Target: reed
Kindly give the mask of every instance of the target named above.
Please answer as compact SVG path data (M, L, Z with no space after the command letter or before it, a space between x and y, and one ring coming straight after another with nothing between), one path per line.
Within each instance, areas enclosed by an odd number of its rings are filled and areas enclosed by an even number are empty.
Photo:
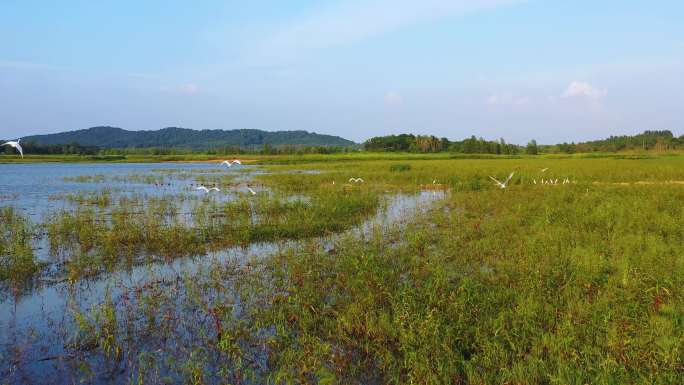
M14 284L20 283L34 276L36 272L40 269L40 265L34 257L33 246L33 227L27 219L10 206L0 207L0 281L8 281Z

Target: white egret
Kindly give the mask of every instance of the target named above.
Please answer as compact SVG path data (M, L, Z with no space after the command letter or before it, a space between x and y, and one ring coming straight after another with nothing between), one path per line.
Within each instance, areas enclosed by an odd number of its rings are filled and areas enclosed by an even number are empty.
M237 159L232 160L234 161L223 160L225 161L221 162L222 165L226 165L227 167L231 167L232 165L237 164L242 165L241 161Z
M17 139L17 141L8 141L2 144L4 146L8 145L18 150L21 155L22 159L24 157L23 153L23 149L20 144L20 140L22 139Z
M511 172L507 178L503 183L491 176L489 176L501 189L505 189L509 181L510 181L514 174L514 172Z
M247 190L253 195L256 195L257 194L256 191L254 191L251 187L247 186Z
M215 191L220 192L220 189L216 187L208 188L202 185L201 185L197 187L196 186L196 190L204 191L206 193L210 193L208 192Z
M548 170L549 168L548 167L546 168L541 169L541 171L542 173Z
M363 182L365 181L361 178L355 178L353 177L349 179L349 182L360 183L358 182Z

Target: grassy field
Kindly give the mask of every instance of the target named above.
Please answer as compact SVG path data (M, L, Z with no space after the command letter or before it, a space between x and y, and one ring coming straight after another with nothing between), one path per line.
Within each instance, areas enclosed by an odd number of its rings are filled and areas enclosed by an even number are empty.
M217 204L209 198L190 202L192 222L181 221L182 198L118 200L107 193L69 197L76 208L60 212L44 223L32 224L10 209L0 210L0 279L35 276L42 266L34 260L28 237L35 227L43 229L72 282L133 263L146 263L145 255L180 257L256 242L301 239L253 260L206 264L197 271L126 288L87 309L73 311L73 327L64 343L71 377L87 383L103 382L101 373L118 374L123 383L425 384L677 384L684 380L684 156L643 154L554 156L484 159L455 158L451 155L358 154L350 155L254 158L266 172L252 180L271 192ZM445 198L389 227L375 227L369 232L346 232L383 207L384 196L447 190ZM497 189L488 176L502 179L515 172L507 189ZM350 177L362 177L364 183L348 183Z
M172 155L142 155L138 154L120 155L38 155L26 154L24 158L14 155L0 154L0 164L9 163L101 162L124 163L184 162L219 162L226 159L239 158L244 162L264 164L273 163L279 164L320 162L391 160L427 160L450 159L502 159L506 158L517 159L529 158L534 159L544 158L551 159L597 158L632 159L650 159L668 157L678 157L684 155L680 152L672 150L659 152L653 151L635 151L612 153L545 154L531 156L523 154L510 156L487 154L467 154L443 152L439 153L427 153L357 152L329 154L273 155L252 155L248 154L232 155L218 155L195 153Z

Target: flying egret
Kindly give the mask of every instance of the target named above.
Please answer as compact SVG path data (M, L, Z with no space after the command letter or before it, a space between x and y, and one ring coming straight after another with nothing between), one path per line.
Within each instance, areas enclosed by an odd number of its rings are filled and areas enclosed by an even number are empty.
M549 168L548 167L546 168L541 169L541 171L542 173L548 170Z
M491 176L489 176L501 189L505 189L509 181L510 181L514 174L514 172L512 172L503 183Z
M196 190L204 191L206 193L210 193L208 192L215 191L220 192L220 189L216 187L208 188L202 185L201 185L197 187L196 186Z
M23 150L20 144L20 140L22 139L17 139L17 141L8 141L2 144L3 146L8 145L17 149L21 155L22 159L24 157L23 152Z
M353 177L349 179L349 182L353 182L356 183L360 182L364 182L365 181L361 178L355 178Z
M225 161L221 162L221 165L227 165L225 166L230 167L234 164L237 164L242 165L241 161L237 159L232 160L234 161L224 160Z

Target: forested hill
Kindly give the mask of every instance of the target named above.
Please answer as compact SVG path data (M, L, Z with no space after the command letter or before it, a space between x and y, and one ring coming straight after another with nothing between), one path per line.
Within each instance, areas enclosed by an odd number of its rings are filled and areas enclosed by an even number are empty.
M27 143L31 142L41 145L60 145L76 143L83 146L92 146L100 148L160 147L175 148L189 148L195 150L206 150L214 147L235 146L246 148L266 145L277 146L283 145L306 146L335 146L342 147L356 145L351 141L337 136L317 134L304 131L279 131L273 132L251 129L227 130L196 130L184 128L170 127L152 131L130 131L115 127L102 126L79 130L52 134L29 136L23 137L22 141Z

